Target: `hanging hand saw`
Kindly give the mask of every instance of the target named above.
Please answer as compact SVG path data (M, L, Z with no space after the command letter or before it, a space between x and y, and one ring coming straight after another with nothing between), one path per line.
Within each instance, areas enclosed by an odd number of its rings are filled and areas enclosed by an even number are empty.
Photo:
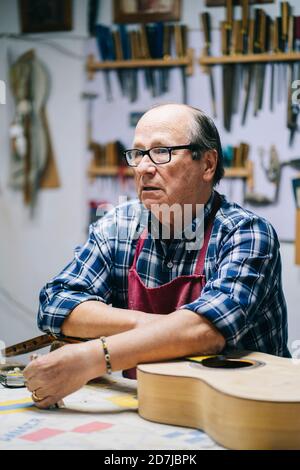
M234 65L230 64L224 64L222 69L223 95L223 112L224 128L228 131L230 131L231 127L232 107L233 95L233 89L232 85L234 77ZM229 55L231 46L232 33L233 23L233 0L226 0L226 21L221 23L222 39L222 51L223 55Z
M205 45L203 53L206 57L211 55L211 21L210 14L207 12L200 14L200 17L204 34ZM214 81L213 70L211 66L207 66L205 69L205 73L208 75L209 79L210 89L212 103L213 115L215 119L217 117L216 102L215 85Z

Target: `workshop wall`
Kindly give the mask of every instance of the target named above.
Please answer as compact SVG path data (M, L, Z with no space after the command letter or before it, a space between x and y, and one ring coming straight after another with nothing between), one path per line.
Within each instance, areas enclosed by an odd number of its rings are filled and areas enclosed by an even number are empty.
M222 94L222 79L221 66L214 67L217 101L217 118L215 122L219 130L223 145L237 145L241 142L247 142L250 146L250 158L254 163L255 190L273 199L275 187L267 181L261 166L260 153L264 153L264 163L268 163L270 147L275 145L281 161L299 157L299 131L296 135L293 147L288 146L289 133L286 127L286 112L285 89L281 89L282 97L280 102L275 99L275 109L272 114L269 110L270 82L270 67L267 67L266 85L263 109L257 117L253 117L253 105L249 105L248 116L245 127L241 125L241 112L232 117L232 132L227 132L223 125ZM291 178L297 174L292 168L285 168L282 174L278 203L263 207L255 207L243 202L243 184L241 180L223 180L218 188L221 193L271 221L280 237L283 267L283 279L289 315L290 344L300 336L300 322L298 304L300 300L299 293L300 269L296 267L294 262L295 216L295 205L292 191ZM104 143L118 138L128 149L132 142L134 131L129 125L129 113L144 111L154 104L172 101L183 101L181 72L177 69L171 71L171 84L169 92L161 97L153 99L145 88L143 72L139 72L139 96L136 102L130 103L127 97L123 97L114 71L110 72L110 76L114 101L108 102L105 90L105 78L103 72L96 73L94 80L86 82L86 89L99 95L94 104L93 117L93 140ZM205 11L205 0L183 0L182 22L189 26L188 45L195 49L195 57L199 58L203 48L203 34L200 30L199 13ZM202 109L212 116L212 110L208 76L202 73L199 65L195 64L194 76L188 78L188 104ZM117 203L119 194L132 193L131 187L121 187L115 178L99 178L88 190L90 199L94 199L99 192L100 187L105 188L104 194L108 200ZM209 8L212 18L212 55L221 55L219 23L226 15L223 7ZM98 20L102 24L111 26L113 21L112 1L102 0ZM275 0L274 4L261 6L265 11L273 17L280 14L279 1ZM93 38L87 42L87 54L91 53L99 58L96 42ZM300 3L295 0L291 2L295 16L300 14ZM240 16L240 8L236 7L236 17ZM275 89L275 96L279 90Z
M85 200L86 168L85 157L85 108L80 96L84 79L84 46L86 30L86 0L74 0L74 31L59 34L59 39L52 33L33 36L33 41L26 40L0 39L0 78L7 82L7 104L0 106L0 141L1 145L0 160L1 171L0 176L0 260L0 338L8 342L21 340L38 332L35 321L38 305L38 295L41 287L69 261L73 254L73 248L82 242L86 234L87 214ZM33 217L24 205L22 193L14 191L8 187L10 157L8 133L9 125L13 118L14 106L9 88L7 54L9 50L14 59L31 48L35 49L39 57L48 68L51 78L51 87L47 110L49 124L61 185L59 189L44 189L39 191L37 206ZM17 4L17 0L0 0L0 33L18 34L20 30ZM43 43L43 41L52 41L82 59L70 57ZM18 306L7 297L8 293L23 306ZM5 295L1 289L5 288Z
M8 188L9 156L8 127L13 114L13 104L9 95L6 106L0 106L0 166L0 228L0 337L8 342L21 340L37 331L33 326L37 309L39 290L45 282L68 262L76 245L83 242L86 236L88 211L87 202L92 199L104 199L117 204L119 194L134 196L133 182L121 183L115 178L99 178L92 185L87 181L87 169L91 156L86 150L86 103L79 98L82 90L99 94L93 113L93 138L100 143L118 139L129 147L133 136L133 128L129 126L129 113L144 111L155 103L182 100L182 84L179 70L171 71L171 91L162 98L154 100L144 88L143 76L139 74L139 100L133 104L121 96L115 72L111 73L114 102L108 103L106 98L103 72L98 73L93 81L87 81L84 72L84 61L64 56L40 42L33 43L0 38L0 79L7 77L7 61L6 56L8 47L16 57L33 46L50 70L52 81L51 93L47 108L54 149L61 181L61 188L53 190L43 190L39 193L36 213L33 219L24 207L21 195ZM222 120L221 71L217 66L216 74L218 117L215 121L220 131L223 144L235 145L243 141L248 142L251 147L250 159L257 160L259 148L263 147L267 153L274 143L282 160L296 157L300 139L297 134L293 149L288 148L288 133L285 127L285 106L283 102L276 105L276 113L270 114L267 103L258 118L254 118L250 111L246 127L239 126L240 117L234 117L231 133L224 131ZM300 300L300 269L294 265L294 243L281 243L283 267L283 279L289 315L290 344L300 337L300 323L298 307ZM60 33L55 42L81 56L91 52L98 54L94 39L85 39L87 0L74 0L74 30L69 33ZM289 204L288 209L284 205L285 198L290 199L290 179L293 172L288 169L284 174L281 191L283 206L271 208L271 218L280 213L276 220L281 225L276 228L281 235L282 240L290 239L295 229L295 209ZM199 27L199 13L204 10L204 0L183 0L182 22L189 26L189 46L194 47L196 57L200 56L203 45L203 37ZM188 79L188 103L201 108L208 113L212 114L208 78L202 73L199 65L195 64L194 76ZM17 0L0 0L0 33L18 33ZM243 199L242 182L223 181L218 190L241 204ZM224 8L214 8L213 13L213 54L220 54L218 24L224 17ZM101 24L112 25L112 0L102 0L98 19ZM257 162L255 173L258 190L272 190L262 177ZM27 314L15 305L1 291L2 287L29 310ZM273 17L278 10L278 1L273 5L262 5ZM294 0L289 3L295 7L295 14L300 14L300 3ZM248 207L269 219L266 210ZM51 33L42 36L53 41L58 35Z

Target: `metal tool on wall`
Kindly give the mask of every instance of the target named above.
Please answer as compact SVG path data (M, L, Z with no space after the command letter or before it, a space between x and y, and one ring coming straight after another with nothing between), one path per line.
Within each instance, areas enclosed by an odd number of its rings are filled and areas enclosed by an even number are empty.
M116 60L119 61L123 60L124 58L121 40L121 37L119 29L112 31ZM119 69L117 71L117 76L121 91L123 96L127 95L126 94L126 71Z
M145 25L141 25L140 31L141 43L142 55L141 55L143 59L149 59L151 58L148 40L147 34L146 27ZM144 74L145 78L145 82L147 88L151 93L154 98L156 94L156 88L154 71L152 69L146 68L145 69Z
M255 117L263 109L266 81L269 76L266 72L269 67L271 72L270 94L268 98L268 103L272 112L274 110L276 94L278 102L288 99L287 107L288 114L287 121L287 126L290 132L290 146L294 141L295 134L298 129L297 121L299 113L299 107L297 102L292 102L292 96L296 96L291 90L291 84L300 79L300 38L300 23L298 32L297 17L293 16L290 2L279 2L280 10L280 16L273 19L261 8L255 8L254 13L254 19L250 18L249 5L259 3L251 0L242 0L238 3L242 6L242 21L233 19L233 2L229 0L217 4L226 4L226 20L221 23L222 43L222 57L211 57L209 50L204 49L204 53L200 60L200 64L204 69L218 64L222 66L223 110L224 126L227 131L231 130L232 117L237 111L239 107L239 93L242 82L243 88L242 125L245 125L250 105L253 101ZM204 24L203 29L205 34L207 28ZM288 98L285 91L288 90Z
M298 122L297 124L300 108L299 102L293 101L293 90L292 85L295 80L300 80L300 66L299 61L290 65L290 71L291 75L289 84L288 97L288 117L287 122L290 133L289 145L293 146L295 134L298 129ZM289 43L291 46L292 39L291 37L294 31L294 51L300 51L300 17L298 16L290 19L289 38Z
M103 155L102 146L97 142L93 140L92 133L93 111L93 102L97 99L98 95L94 93L84 92L81 96L82 99L87 100L88 104L88 108L87 115L88 116L87 123L87 148L93 153L94 159L94 164L97 166L101 166L103 159Z
M101 60L106 61L111 60L115 60L114 43L111 31L109 27L99 24L95 26L95 31L99 53ZM113 99L111 82L110 75L110 71L105 69L104 74L105 86L107 101L112 101Z
M261 193L254 191L246 193L245 197L245 201L253 205L259 205L261 206L274 204L278 202L279 196L280 185L282 173L283 168L288 166L296 170L300 170L300 158L293 159L282 162L280 162L279 156L277 150L275 146L271 146L268 165L265 164L264 159L264 150L260 149L259 153L260 157L261 166L267 179L270 183L274 184L274 194L272 198Z
M209 12L205 12L200 15L200 18L204 34L204 40L205 42L204 51L203 51L206 56L211 56L211 18ZM209 80L210 89L212 105L213 115L215 119L217 117L216 100L215 84L213 72L212 67L206 67L204 71L208 74Z
M246 64L245 66L243 78L244 80L244 98L242 108L242 119L241 121L242 125L245 125L249 106L252 88L255 64ZM248 40L247 53L252 54L254 51L254 32L255 28L254 19L249 19L249 31Z
M163 35L163 57L166 61L167 60L171 57L171 45L173 28L172 26L168 24L164 24ZM167 93L169 90L170 76L170 72L167 68L163 68L161 72L162 76L162 89L163 93Z
M185 57L187 54L187 27L184 25L176 24L175 27L175 40L176 54L178 58ZM183 103L187 103L187 79L186 72L184 67L181 67L182 86L183 92Z
M223 116L224 126L227 131L231 131L232 104L233 94L233 89L232 85L234 77L234 65L230 64L224 64L222 71L223 95ZM232 37L233 19L233 0L226 0L226 20L221 23L222 51L223 55L229 55Z

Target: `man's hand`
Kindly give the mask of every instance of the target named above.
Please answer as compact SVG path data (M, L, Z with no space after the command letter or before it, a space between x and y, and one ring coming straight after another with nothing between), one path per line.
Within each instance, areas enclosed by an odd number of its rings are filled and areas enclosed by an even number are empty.
M27 388L33 393L33 399L39 408L47 408L68 395L78 390L94 377L93 360L88 343L83 344L67 345L53 352L35 359L25 368L24 373ZM98 360L101 361L101 348L99 343L99 355Z

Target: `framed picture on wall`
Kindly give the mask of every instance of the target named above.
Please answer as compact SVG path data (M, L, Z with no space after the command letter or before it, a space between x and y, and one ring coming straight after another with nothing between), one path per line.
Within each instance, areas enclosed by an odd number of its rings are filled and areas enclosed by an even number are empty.
M181 0L114 0L114 23L144 23L160 21L179 21L181 16Z
M67 31L72 30L72 0L19 0L20 20L22 33L39 33L44 32Z

